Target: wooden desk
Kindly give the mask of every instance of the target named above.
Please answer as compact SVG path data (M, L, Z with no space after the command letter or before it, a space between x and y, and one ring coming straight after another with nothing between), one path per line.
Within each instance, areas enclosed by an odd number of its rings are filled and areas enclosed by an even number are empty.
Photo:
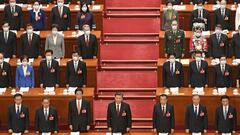
M215 66L211 65L211 61L210 59L206 59L206 60L208 63L208 86L211 87L215 87L213 86L214 84L214 77L213 70L214 72L214 67ZM165 58L161 58L159 59L158 60L158 70L157 68L158 72L158 85L159 87L163 87L163 82L162 73L163 65L166 60ZM227 63L231 65L232 65L232 81L233 81L232 83L234 87L236 86L237 72L238 74L237 67L237 66L232 64L232 59L227 59ZM189 64L183 64L184 76L184 87L188 87L189 77ZM191 61L190 59L189 61Z
M191 19L191 13L194 9L194 6L192 5L185 5L186 7L185 9L178 11L179 15L179 19L180 23L179 25L183 27L184 30L190 31L191 29L191 25L190 25L192 20ZM208 5L204 5L204 9L208 10L208 11L210 14L211 22L210 20L211 24L211 30L214 30L215 29L214 20L215 22L214 17L214 15L213 4L206 4ZM233 6L231 5L227 5L227 8L231 9L231 23L231 29L229 30L234 30L235 28L235 15L236 7L238 6L234 5L235 9L232 9L230 8ZM161 10L160 14L163 14L164 9L165 5L161 5L160 8L160 12Z
M181 88L179 91L180 94L178 95L169 95L169 103L174 105L175 115L175 121L176 127L178 127L182 129L184 128L184 124L185 112L187 105L192 103L192 89L190 88ZM220 95L213 95L212 92L213 88L208 88L203 91L205 91L205 95L201 96L201 104L205 105L207 108L209 128L213 129L214 125L215 114L215 110L220 104ZM233 93L233 89L228 89L226 94L229 96L230 96L230 104L236 107L238 113L239 111L240 113L240 105L239 107L240 100L239 96L236 96L231 93ZM159 95L165 92L163 88L158 88L156 93L156 97L159 102ZM239 116L238 118L238 122L240 120ZM239 127L239 122L238 125Z
M100 9L95 10L94 8L93 10L93 5L90 6L90 11L93 13L95 22L96 24L96 30L102 30L102 19L103 9L103 5L94 5L96 6L100 6ZM75 29L74 28L77 23L77 15L79 11L79 8L76 8L77 4L70 4L69 6L71 13L71 29ZM49 4L49 6L45 8L41 8L46 12L46 30L50 30L51 28L51 24L50 13L52 9L55 5L53 4ZM27 7L22 7L23 12L24 16L24 27L29 21L29 9L28 11ZM0 21L2 22L4 19L4 14L2 9L0 12Z
M72 56L72 51L75 50L78 44L78 39L77 39L78 37L74 35L73 36L73 32L77 32L75 31L64 31L63 34L64 34L65 46L65 57L67 58L71 58ZM45 43L46 37L52 32L50 31L40 31L40 35L41 41L40 41L41 54L44 55L45 47ZM26 31L18 31L17 34L17 57L20 57L20 36ZM93 34L97 37L98 45L100 45L101 33L101 31L92 31L92 35Z
M96 87L96 76L98 61L97 59L85 59L84 61L86 62L87 68L87 87ZM61 75L60 82L60 87L65 87L66 85L65 77L66 71L66 64L69 59L62 59L60 62L60 77ZM35 59L33 63L32 64L34 68L35 76L35 87L39 87L40 83L39 82L39 66L41 59ZM14 85L15 87L15 76L17 64L17 59L11 59L10 62L9 62L12 67L13 79Z
M191 56L189 52L189 46L190 40L193 34L193 32L191 31L185 31L185 50L184 55L185 53L185 58L191 58ZM164 39L165 31L160 31L159 34L159 48L160 56L158 57L162 58L166 57L164 56L165 52L164 50L165 44ZM231 45L232 36L233 38L233 32L235 31L231 31L228 34L229 42ZM229 55L230 57L232 53L232 49L230 45L228 52L229 50ZM207 38L208 39L210 35L209 35L205 37ZM214 31L209 32L212 34L213 32Z
M55 90L56 94L54 95L48 95L51 100L51 105L55 107L57 109L59 117L59 127L65 127L67 126L68 116L68 105L69 101L75 97L74 95L64 95L62 91L66 88L59 88ZM28 93L24 93L23 96L23 104L28 106L30 115L30 122L31 130L34 125L35 112L41 105L42 98L45 96L42 88L35 88L31 89L30 89ZM3 95L0 95L0 103L1 107L0 116L0 125L1 129L6 129L7 127L8 117L8 107L15 102L13 102L13 96L11 95L11 91L12 90L8 89L7 90ZM92 105L94 96L94 88L84 88L84 95L83 93L84 98L90 101L91 107L91 111L93 107Z

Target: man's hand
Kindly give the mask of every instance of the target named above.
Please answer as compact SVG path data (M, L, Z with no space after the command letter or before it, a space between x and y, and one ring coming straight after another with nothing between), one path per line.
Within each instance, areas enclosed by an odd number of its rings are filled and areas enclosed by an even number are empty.
M209 87L208 86L208 84L205 84L205 88Z
M87 87L85 86L87 85L83 85L83 88Z
M112 129L110 126L108 129L111 133Z
M39 131L36 131L36 134L39 134Z
M208 130L204 129L204 133L207 133L207 131Z
M127 128L127 132L131 131L130 130L130 128Z
M54 131L54 134L57 134L58 132L59 131Z
M166 52L165 55L166 59L168 55Z
M156 133L157 131L156 127L155 129L154 127L153 132Z
M174 133L174 129L171 129L171 133Z
M96 59L98 57L94 56L93 55L93 59Z
M12 58L16 58L16 55L12 55Z
M87 129L88 132L90 130L90 126L88 124Z
M233 134L237 133L235 132L237 131L232 131Z
M186 129L185 132L188 133L189 133L189 129Z
M20 28L20 31L24 31L24 28Z
M30 132L27 130L24 131L25 134Z
M182 58L186 55L182 54Z
M218 131L216 129L215 133L218 134Z
M43 57L40 55L37 57L40 59Z
M9 128L8 133L13 133L12 129L10 129Z
M188 87L191 88L191 84L189 84Z
M73 126L71 125L69 125L69 129L72 130L73 130Z
M43 88L43 84L40 84L40 87Z
M66 84L66 88L69 88L69 84Z
M55 87L58 88L59 86L59 84L56 84Z

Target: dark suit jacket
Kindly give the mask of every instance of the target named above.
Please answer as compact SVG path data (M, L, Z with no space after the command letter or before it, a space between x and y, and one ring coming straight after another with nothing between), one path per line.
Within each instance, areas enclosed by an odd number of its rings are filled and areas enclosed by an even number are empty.
M217 34L213 34L209 37L208 42L208 53L209 57L218 58L219 58L223 55L227 56L228 54L228 50L229 44L227 35L223 34L221 34L220 41L217 40ZM224 43L224 46L222 47L221 48L220 43Z
M16 55L17 39L16 34L13 32L9 31L8 39L6 43L4 37L4 33L2 30L0 33L0 52L3 53L4 53L4 57L7 58L12 58L12 55Z
M215 130L216 130L220 133L231 133L232 131L236 131L237 125L237 112L235 108L236 107L230 106L229 106L227 115L227 119L224 118L223 110L223 106L219 106L216 110L215 117ZM230 118L231 114L234 117Z
M66 84L69 84L70 87L83 87L81 86L86 85L87 76L87 72L86 63L82 61L78 61L78 67L76 72L74 68L74 64L73 60L72 60L68 62L66 68L67 66L66 75Z
M28 4L28 0L16 0L16 3Z
M85 39L85 35L80 36L78 39L78 48L77 50L79 54L83 59L92 58L94 57L92 56L97 56L98 51L98 47L97 40L96 36L92 34L90 34L89 41L89 45L86 44Z
M52 24L57 24L58 26L58 30L62 31L63 30L67 30L67 27L71 28L70 27L70 23L71 19L70 10L68 7L64 6L63 5L62 9L63 7L62 16L61 18L59 12L58 8L59 10L58 6L54 7L53 7L51 11L51 16Z
M0 67L0 88L3 88L12 86L12 73L10 64L6 62L3 62L3 66L2 70Z
M220 8L214 11L215 17L215 25L220 24L221 24L222 28L222 29L226 29L230 30L231 26L230 19L231 21L231 10L227 8L225 10L225 14L223 17L221 14L221 10Z
M127 128L131 128L132 124L132 117L131 110L129 104L128 104L124 102L121 103L121 106L120 111L118 116L116 108L116 104L117 103L113 102L108 105L107 116L107 120L108 128L112 128L112 133L119 132L125 133Z
M76 132L76 131L85 132L87 131L87 125L88 127L91 123L91 119L90 104L87 100L82 99L81 110L79 115L78 113L76 99L74 99L69 102L68 120L68 124L73 126L73 131Z
M208 63L205 61L201 60L201 66L199 70L198 71L196 61L194 61L190 62L189 67L189 85L190 83L192 87L204 87L207 83L208 85Z
M49 107L48 117L47 121L44 114L45 112L44 113L44 108L42 107L38 109L37 108L35 115L35 131L39 131L40 133L45 132L51 132L58 131L58 114L56 109L52 107Z
M59 71L60 69L59 64L56 60L52 60L51 67L52 68L48 68L47 66L47 62L48 61L44 60L40 62L39 71L40 84L43 84L44 87L55 87L56 84L59 84L60 80L60 71Z
M45 26L45 11L41 9L40 10L38 13L38 17L40 17L40 19L36 21L35 16L36 18L35 12L32 10L29 11L29 19L31 23L33 26L34 30L43 30Z
M205 26L206 28L204 29L209 30L210 30L210 25L211 27L210 22L211 24L210 19L211 21L210 16L210 15L208 11L205 9L203 9L203 18L208 20L207 21L205 24ZM199 19L198 16L198 9L194 10L193 10L191 14L191 18L190 21L191 19L190 25L191 23L191 29L193 26L193 22L198 19Z
M15 8L15 13L19 14L16 16L15 17L11 11L10 5L6 5L8 6L5 6L4 11L4 20L8 22L10 26L10 29L15 30L20 30L20 28L23 28L23 15L21 7L16 5Z
M193 5L198 4L198 2L201 0L191 0L193 3ZM204 4L206 1L208 2L208 0L207 0L203 0Z
M163 83L164 87L182 87L183 85L183 80L184 76L182 64L181 63L176 61L175 64L175 70L174 74L171 73L170 68L170 62L168 61L167 63L166 61L163 65L163 72L162 70L163 74L162 72L163 76ZM177 74L177 72L178 70L179 74Z
M21 108L20 113L21 114L17 115L15 107L15 105L11 105L10 107L9 105L8 112L8 128L13 130L14 133L21 133L25 131L26 130L28 130L29 126L29 112L27 107L23 105L21 105Z
M220 64L217 65L215 65L214 68L215 86L216 87L231 87L232 85L231 73L232 71L231 66L227 64L225 66L225 70L224 75L221 70ZM229 75L226 74L229 73Z
M175 108L171 105L167 104L166 108L164 109L166 109L166 113L164 114L162 110L161 104L159 103L158 103L154 106L153 117L153 128L158 130L156 131L159 133L171 133L171 129L174 129L175 127L174 109ZM168 115L169 113L170 115L170 116Z
M26 55L30 58L37 58L40 54L40 36L34 33L32 35L32 40L31 45L29 45L28 38L28 34L26 33L24 34L22 34L20 38L20 55L23 56L21 55Z
M235 58L240 58L240 33L236 33L233 35L232 42L232 46L233 56L237 57Z
M208 126L208 116L207 112L206 107L200 104L199 105L198 113L197 117L196 114L194 112L194 108L193 104L189 105L188 105L186 109L185 116L185 127L187 130L188 128L191 133L195 132L194 133L202 132L203 134L204 130L207 130Z

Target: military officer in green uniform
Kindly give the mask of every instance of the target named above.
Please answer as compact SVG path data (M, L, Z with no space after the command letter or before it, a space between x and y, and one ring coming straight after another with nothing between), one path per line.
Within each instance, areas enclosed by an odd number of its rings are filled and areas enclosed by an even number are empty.
M184 52L185 48L184 50L185 35L184 31L179 29L178 27L178 23L175 19L173 22L172 20L171 28L172 26L171 30L166 31L165 34L165 57L167 57L169 53L170 54L176 54L176 58L180 58L184 57Z

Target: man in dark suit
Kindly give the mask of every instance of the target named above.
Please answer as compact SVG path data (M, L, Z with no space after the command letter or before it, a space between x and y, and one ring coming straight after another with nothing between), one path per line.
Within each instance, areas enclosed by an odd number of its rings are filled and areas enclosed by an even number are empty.
M195 60L191 62L190 61L189 68L189 87L194 87L192 88L199 87L207 87L208 85L208 63L206 61L202 60L202 53L200 52L196 52L195 55Z
M195 5L199 3L198 2L201 0L191 0L190 3L191 5ZM204 4L207 4L208 2L208 0L202 0Z
M118 132L124 133L129 132L131 128L132 124L132 116L130 107L128 103L123 102L123 93L119 92L118 91L115 95L115 101L111 103L108 105L107 114L107 125L110 132L115 133L120 133Z
M186 133L205 133L207 132L208 124L208 118L207 111L205 106L200 104L200 99L199 95L193 95L192 98L193 103L187 106L185 116L185 123Z
M154 132L161 133L173 133L174 131L175 126L174 109L173 105L168 104L168 96L164 94L163 94L161 95L160 96L160 102L158 103L154 106L153 117L153 126Z
M240 57L240 24L238 27L238 32L233 35L232 42L232 47L233 55L233 59L237 58L238 60Z
M231 76L232 70L230 65L226 64L226 57L224 56L223 55L220 59L220 63L214 66L214 73L215 83L215 87L220 88L227 87L231 87L232 85L232 81Z
M8 87L11 88L12 84L12 73L10 64L4 61L4 57L3 53L0 53L0 88L4 88Z
M50 132L53 133L57 133L58 131L58 115L57 110L53 107L50 106L50 99L48 97L44 97L42 101L42 107L36 110L35 117L35 130L37 134L40 133L46 133Z
M230 98L227 96L225 95L221 97L221 103L223 104L216 109L215 118L215 127L216 133L236 133L237 129L237 112L235 107L230 105L229 106L229 102Z
M230 30L231 26L230 19L231 21L231 10L227 8L226 7L226 2L227 1L223 0L221 2L221 7L217 9L214 11L215 17L215 25L219 24L221 25L223 30L227 29Z
M23 15L21 7L16 5L16 0L9 0L9 5L5 6L4 9L4 20L9 23L11 31L12 30L21 30L19 29L23 30Z
M205 26L205 30L210 30L210 25L211 27L210 22L210 16L209 12L205 9L203 7L203 1L201 0L199 0L197 7L197 9L193 10L191 14L191 18L190 21L191 19L190 25L191 23L191 28L193 28L193 24L196 20L203 21Z
M41 61L40 63L39 70L40 86L41 87L59 87L60 77L60 70L59 63L55 60L53 59L52 54L53 56L53 51L51 50L46 50L45 53L46 59Z
M88 59L97 58L98 49L98 45L96 36L92 34L91 34L90 30L90 26L86 24L86 25L83 26L84 35L81 35L78 39L78 48L77 50L80 56L84 59Z
M57 6L52 8L51 12L51 16L52 24L57 24L60 31L65 30L69 30L70 28L70 19L71 21L70 9L68 7L64 6L64 0L58 0L57 2Z
M168 59L169 57L169 61L165 62L163 65L163 69L162 73L163 77L163 83L164 87L170 88L171 87L182 87L183 85L183 77L184 79L183 67L181 63L175 60L175 54L169 54Z
M218 58L223 55L227 56L228 54L229 41L228 36L222 33L222 29L221 25L216 25L215 32L215 33L210 36L208 40L208 54L211 59L214 58Z
M29 57L30 58L37 58L37 57L41 58L40 51L40 37L39 35L34 33L33 30L33 28L31 24L27 24L27 27L26 28L27 32L21 35L20 40L20 54L21 56L25 55Z
M83 90L81 88L77 88L75 91L75 96L77 97L69 102L68 121L69 127L71 131L76 132L86 132L90 129L91 119L90 105L88 101L84 99L83 98Z
M68 62L67 63L66 70L67 68L66 73L66 87L86 87L87 73L86 63L84 61L80 60L79 56L77 52L73 52L72 55L72 60Z
M5 58L16 58L16 52L17 42L17 38L15 33L10 31L9 29L10 27L9 28L9 23L5 22L4 22L2 26L3 30L4 31L0 31L0 52L3 53L4 53Z
M170 54L175 53L177 58L181 58L184 57L184 53L185 47L184 49L185 43L185 35L184 31L179 29L178 24L179 23L175 20L171 23L172 29L165 32L165 49L164 47L165 51L165 56L166 58L168 54Z
M8 112L8 132L11 133L28 133L29 123L29 113L28 108L24 105L22 105L22 95L18 93L14 95L14 102L16 103L10 106L9 105Z

